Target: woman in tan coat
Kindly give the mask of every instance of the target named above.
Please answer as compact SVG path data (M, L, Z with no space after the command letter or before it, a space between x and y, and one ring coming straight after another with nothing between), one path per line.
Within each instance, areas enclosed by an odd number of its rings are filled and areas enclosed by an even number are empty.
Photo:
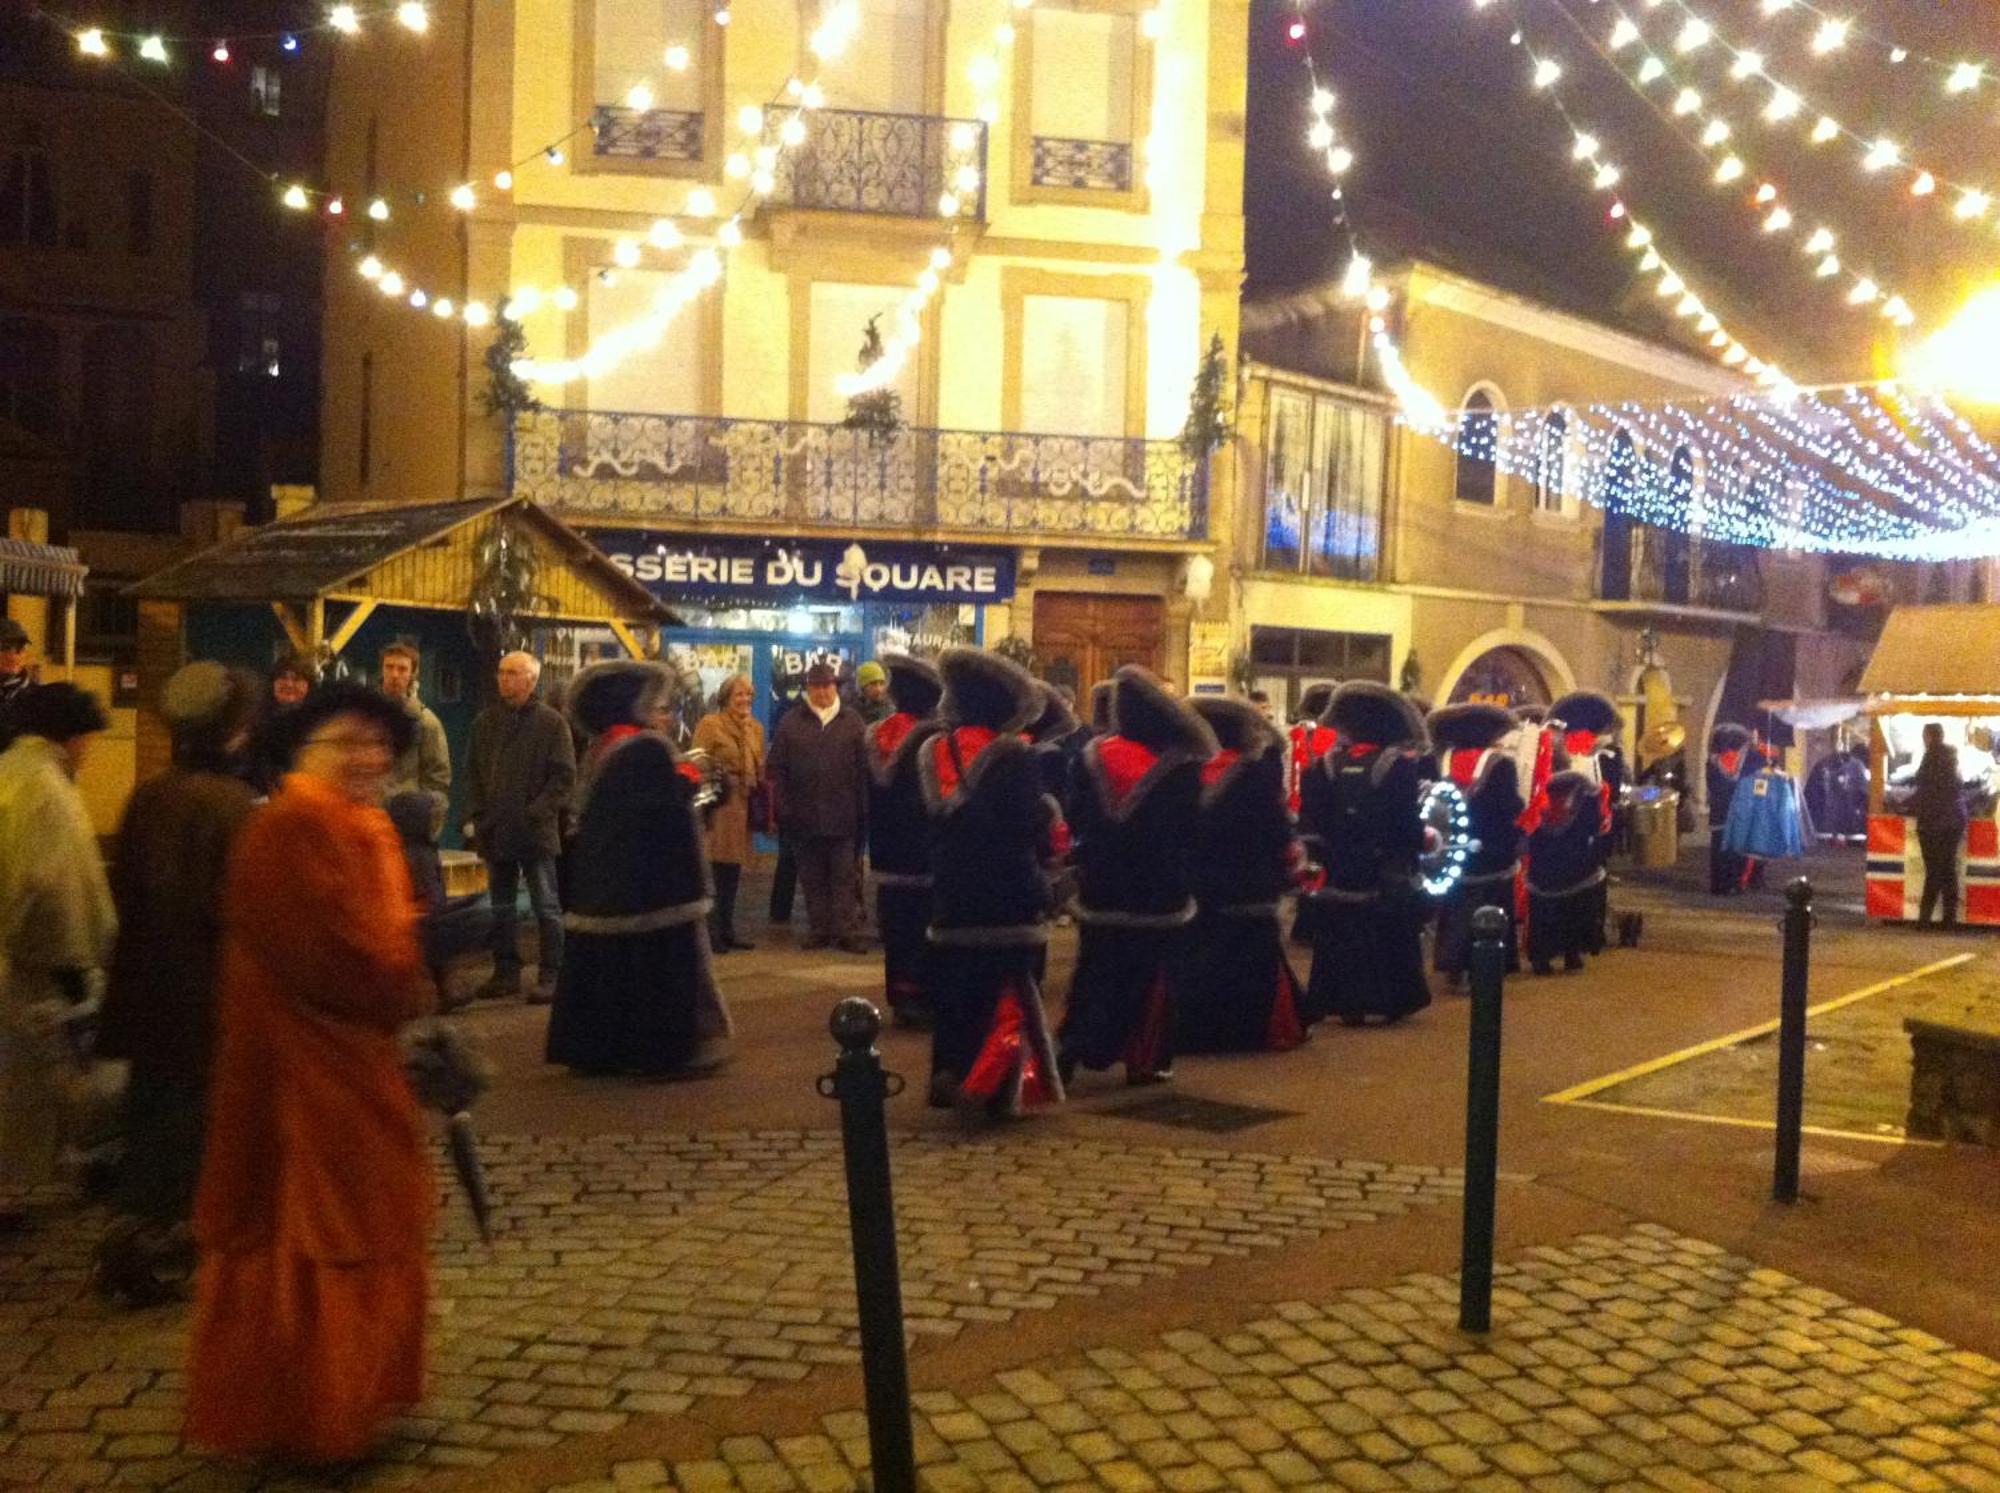
M754 947L735 933L734 914L742 868L753 852L748 805L752 789L762 782L765 769L765 737L763 725L753 716L754 687L749 675L738 674L725 681L717 693L717 709L698 722L693 744L719 764L728 779L729 793L713 812L707 825L707 847L715 885L714 906L711 915L711 945L717 953Z

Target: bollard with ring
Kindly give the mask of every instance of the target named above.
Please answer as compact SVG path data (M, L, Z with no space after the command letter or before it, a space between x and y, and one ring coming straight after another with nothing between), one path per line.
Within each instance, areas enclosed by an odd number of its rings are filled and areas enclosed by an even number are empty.
M1801 876L1786 887L1786 910L1782 920L1783 957L1777 1061L1776 1140L1772 1199L1786 1204L1798 1201L1803 1112L1810 937L1814 921L1811 881Z
M1489 906L1476 910L1472 922L1474 937L1469 957L1470 1016L1459 1327L1462 1331L1482 1333L1490 1331L1496 1204L1503 988L1509 917L1503 908Z
M906 1349L884 1101L903 1090L903 1078L884 1070L874 1044L883 1026L880 1013L868 1000L852 996L835 1005L828 1027L841 1048L834 1072L818 1079L820 1095L839 1100L855 1273L873 1489L878 1493L916 1493L916 1481Z

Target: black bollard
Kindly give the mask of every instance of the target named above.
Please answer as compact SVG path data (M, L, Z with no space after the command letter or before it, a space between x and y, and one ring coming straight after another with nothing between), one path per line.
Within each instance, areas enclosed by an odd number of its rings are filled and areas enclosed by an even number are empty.
M1462 1331L1484 1333L1490 1329L1496 1204L1503 979L1506 959L1507 914L1503 908L1488 906L1475 911L1470 959L1470 1016L1459 1327Z
M839 1100L855 1273L874 1493L917 1493L910 1398L884 1100L902 1087L900 1077L885 1072L874 1044L883 1024L879 1011L866 999L852 996L836 1004L828 1027L841 1048L834 1072L819 1079L820 1093Z
M1813 922L1811 883L1803 877L1794 880L1786 889L1786 909L1783 920L1783 960L1778 1041L1776 1137L1773 1199L1788 1204L1798 1200L1803 1107L1810 935Z

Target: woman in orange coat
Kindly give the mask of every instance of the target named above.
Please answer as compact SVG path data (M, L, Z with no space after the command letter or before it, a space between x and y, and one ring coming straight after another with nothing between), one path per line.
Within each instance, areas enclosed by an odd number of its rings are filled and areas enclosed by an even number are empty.
M397 836L377 801L411 727L407 715L373 690L339 683L311 698L293 717L292 773L236 844L225 897L218 1045L211 1077L209 1133L193 1224L201 1253L191 1347L187 1436L199 1445L230 1455L316 1462L348 1461L365 1454L387 1422L422 1396L428 1237L434 1198L425 1127L403 1071L396 1031L421 1012L426 992L414 902Z

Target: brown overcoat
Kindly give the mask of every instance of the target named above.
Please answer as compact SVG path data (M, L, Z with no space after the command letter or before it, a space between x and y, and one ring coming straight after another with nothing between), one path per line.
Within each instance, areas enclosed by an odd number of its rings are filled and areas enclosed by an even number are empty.
M720 764L728 779L729 794L708 819L707 846L710 862L741 865L750 860L753 848L748 822L748 803L751 787L763 779L765 768L765 737L763 725L753 716L737 719L720 710L704 716L695 730L694 745Z

